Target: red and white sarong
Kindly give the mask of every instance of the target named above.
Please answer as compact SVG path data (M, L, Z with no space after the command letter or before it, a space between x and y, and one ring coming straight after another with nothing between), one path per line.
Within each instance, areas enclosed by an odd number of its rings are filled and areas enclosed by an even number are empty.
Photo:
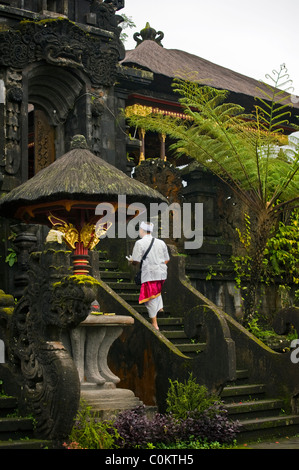
M139 300L139 304L145 304L148 311L149 317L152 318L156 316L159 310L163 309L163 302L161 294L162 288L165 281L163 279L158 281L150 281L146 282L141 285Z

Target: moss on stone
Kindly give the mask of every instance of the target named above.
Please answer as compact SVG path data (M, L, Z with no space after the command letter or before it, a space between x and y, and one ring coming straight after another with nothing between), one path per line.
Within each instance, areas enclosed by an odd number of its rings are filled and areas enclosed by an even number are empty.
M75 284L84 285L88 285L92 287L101 285L100 284L100 282L93 277L92 276L82 275L72 275L65 277L60 281L53 284L53 288L61 287L65 282L71 282Z
M8 309L12 307L13 310L14 304L14 299L12 295L7 294L2 290L0 290L0 307L2 307L2 311L4 311L8 306Z

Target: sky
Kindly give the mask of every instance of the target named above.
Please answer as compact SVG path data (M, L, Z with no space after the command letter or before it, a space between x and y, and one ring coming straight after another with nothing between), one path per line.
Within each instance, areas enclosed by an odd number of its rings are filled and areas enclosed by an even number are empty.
M285 63L289 76L292 81L289 85L293 87L289 92L299 96L299 0L125 0L125 6L118 14L124 14L132 19L136 26L132 29L128 28L124 31L129 36L125 43L126 50L135 48L136 43L132 35L144 28L147 21L154 30L164 32L163 46L168 49L179 49L198 56L212 62L258 80L266 80L266 74L271 74L273 70L279 71L281 65Z

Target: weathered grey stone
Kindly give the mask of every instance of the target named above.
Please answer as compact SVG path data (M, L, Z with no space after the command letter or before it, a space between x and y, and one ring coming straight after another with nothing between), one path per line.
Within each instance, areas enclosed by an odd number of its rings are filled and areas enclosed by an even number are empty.
M103 416L111 418L116 415L118 411L125 409L129 409L142 404L132 391L127 389L117 389L115 385L121 381L110 369L108 365L108 356L110 348L114 341L122 334L124 327L130 326L134 324L134 320L132 317L112 314L90 314L79 326L71 331L70 335L73 360L77 367L81 384L81 398L84 398L94 411L101 412Z

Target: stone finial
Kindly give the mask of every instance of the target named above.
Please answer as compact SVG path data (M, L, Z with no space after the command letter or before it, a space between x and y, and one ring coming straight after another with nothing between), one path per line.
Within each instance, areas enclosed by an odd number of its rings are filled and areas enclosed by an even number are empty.
M73 136L71 143L71 148L72 150L77 148L77 149L81 148L82 149L88 149L88 147L85 136L83 135L78 134L78 135Z
M137 42L137 46L136 47L144 41L146 40L150 40L154 41L163 48L161 41L164 37L164 33L160 31L157 32L155 29L151 28L150 24L147 21L145 28L143 29L139 32L135 33L133 37L136 42Z

